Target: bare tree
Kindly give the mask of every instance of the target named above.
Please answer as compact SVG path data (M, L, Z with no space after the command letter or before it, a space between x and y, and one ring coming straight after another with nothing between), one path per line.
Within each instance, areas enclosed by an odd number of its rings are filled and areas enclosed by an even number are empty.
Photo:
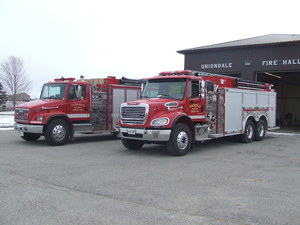
M7 92L11 96L13 103L14 108L15 108L17 99L17 94L24 93L25 93L30 90L31 86L31 82L27 77L25 74L24 63L24 62L20 57L10 56L8 59L3 61L0 66L0 78Z

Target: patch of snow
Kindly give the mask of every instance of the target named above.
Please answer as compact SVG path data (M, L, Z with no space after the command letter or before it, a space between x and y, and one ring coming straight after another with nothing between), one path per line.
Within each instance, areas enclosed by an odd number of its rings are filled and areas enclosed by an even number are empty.
M275 132L268 132L268 134L276 135L289 136L300 136L300 134L298 133L289 133Z
M1 112L0 115L0 128L12 128L14 125L14 113L12 112Z
M13 130L15 128L12 127L8 127L4 128L0 127L0 131Z
M14 115L14 111L2 111L1 113L0 111L0 115Z

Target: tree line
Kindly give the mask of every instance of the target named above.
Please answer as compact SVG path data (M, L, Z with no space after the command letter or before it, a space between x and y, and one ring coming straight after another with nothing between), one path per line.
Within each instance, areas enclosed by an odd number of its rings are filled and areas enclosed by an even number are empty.
M18 94L23 93L25 93L29 91L31 87L31 82L28 78L25 73L25 69L24 62L21 57L11 56L9 58L3 61L0 65L0 107L2 108L3 104L4 106L7 100L8 100L8 96L10 96L10 98L13 103L13 108L15 109Z

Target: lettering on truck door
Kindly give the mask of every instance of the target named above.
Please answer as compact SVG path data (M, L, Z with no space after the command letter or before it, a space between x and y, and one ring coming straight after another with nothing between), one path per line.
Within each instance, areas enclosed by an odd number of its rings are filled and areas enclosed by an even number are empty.
M83 85L73 84L69 86L67 104L67 114L69 118L73 121L89 121L90 119L90 109L89 104L90 104L87 97L87 87Z
M194 120L205 119L205 116L204 107L199 96L199 81L197 80L191 80L189 87L189 99L188 110L188 115Z

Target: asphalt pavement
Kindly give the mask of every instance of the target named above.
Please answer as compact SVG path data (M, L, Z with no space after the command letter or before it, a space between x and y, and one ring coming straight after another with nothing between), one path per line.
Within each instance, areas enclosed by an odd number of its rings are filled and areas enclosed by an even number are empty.
M281 135L269 134L264 141L247 144L240 143L231 138L225 138L195 144L191 152L184 157L174 157L166 154L162 145L147 145L140 151L126 151L120 141L109 135L87 135L77 137L75 141L63 146L48 146L43 138L35 142L26 142L19 137L15 130L0 131L0 225L50 225L67 224L73 225L124 224L128 225L159 224L163 225L174 224L205 224L218 225L223 224L244 225L248 224L295 225L300 223L300 166L299 135Z

